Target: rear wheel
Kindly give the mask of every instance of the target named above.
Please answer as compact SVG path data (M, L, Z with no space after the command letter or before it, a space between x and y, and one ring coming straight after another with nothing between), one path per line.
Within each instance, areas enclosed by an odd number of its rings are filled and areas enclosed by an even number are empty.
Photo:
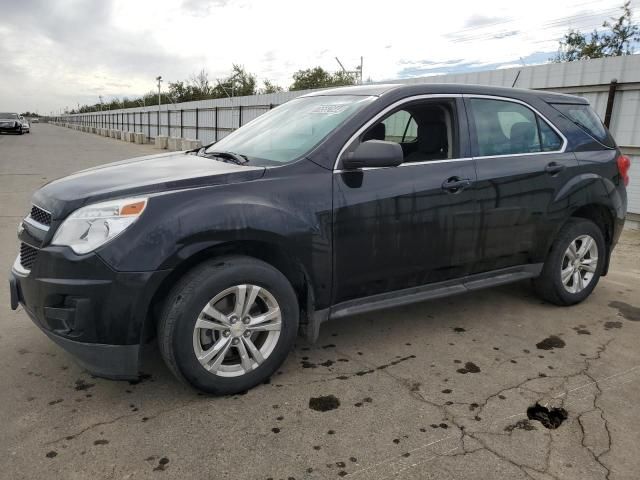
M161 316L158 331L160 350L168 366L177 377L204 392L216 394L231 394L241 392L267 380L284 361L295 340L298 326L298 303L294 290L281 272L259 260L246 257L227 257L202 264L190 272L175 286L167 300Z
M606 246L603 234L600 228L590 220L575 218L568 221L560 231L545 262L542 273L534 282L535 287L539 295L545 300L558 305L572 305L580 302L589 296L597 284L603 270L606 256Z

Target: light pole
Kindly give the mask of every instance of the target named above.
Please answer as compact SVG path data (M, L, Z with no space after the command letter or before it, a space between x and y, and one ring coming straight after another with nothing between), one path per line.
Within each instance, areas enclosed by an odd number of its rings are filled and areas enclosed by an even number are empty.
M156 79L158 83L158 119L157 134L160 135L160 119L161 99L161 87L162 77L160 76L159 75Z

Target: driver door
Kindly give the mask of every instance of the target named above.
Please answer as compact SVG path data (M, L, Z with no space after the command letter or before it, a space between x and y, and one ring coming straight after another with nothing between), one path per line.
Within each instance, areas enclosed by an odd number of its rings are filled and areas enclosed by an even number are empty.
M474 162L468 155L468 133L461 98L416 100L409 99L389 115L374 117L354 143L347 148L347 152L359 142L371 139L380 139L399 142L403 148L405 161L398 167L372 168L348 171L337 169L333 174L334 210L334 304L346 301L465 276L470 272L477 248L478 210L474 187L476 178ZM444 127L447 137L446 153L420 155L420 150L439 143L433 139L436 129L441 134ZM416 112L436 111L436 107L448 111L448 118L421 118ZM449 188L456 179L469 180L466 188Z

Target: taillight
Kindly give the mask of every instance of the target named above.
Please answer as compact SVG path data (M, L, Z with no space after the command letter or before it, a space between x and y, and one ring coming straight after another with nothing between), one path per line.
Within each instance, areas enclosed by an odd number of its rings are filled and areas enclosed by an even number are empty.
M626 187L629 183L629 174L628 174L631 164L630 158L624 155L620 155L617 159L617 164L620 175L623 182Z

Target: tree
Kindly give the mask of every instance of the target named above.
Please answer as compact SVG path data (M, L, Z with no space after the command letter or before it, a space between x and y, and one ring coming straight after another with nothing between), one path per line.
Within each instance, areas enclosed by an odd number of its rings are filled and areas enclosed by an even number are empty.
M633 22L630 0L627 0L621 8L622 12L620 16L603 22L602 27L604 31L599 32L596 28L591 34L585 34L577 30L570 30L560 42L558 52L552 60L559 63L587 59L626 55L634 53L634 44L640 41L640 26Z
M332 86L346 86L355 85L356 81L354 74L343 71L338 71L333 74L332 79Z
M603 34L603 42L606 46L607 56L617 56L633 54L633 48L634 44L640 41L640 26L632 21L632 11L630 5L630 0L627 0L621 8L623 12L618 18L612 18L613 24L608 21L603 22L603 27L608 28L610 32Z
M233 64L231 74L216 85L212 85L207 72L203 69L196 74L192 74L188 80L182 80L168 83L168 91L161 92L160 99L161 104L177 103L207 99L224 98L228 96L238 96L253 95L257 93L257 76L248 72L240 64ZM158 105L158 92L150 91L142 96L131 99L126 97L121 100L114 98L107 104L98 103L91 105L85 105L71 111L70 113L85 113L103 110L112 110L126 108L131 108ZM282 88L272 83L265 79L263 93L282 92Z
M266 94L275 93L283 91L283 88L271 82L271 81L267 79L263 81L263 85L264 85L260 92L261 93Z
M214 87L210 84L207 72L203 68L199 73L191 76L187 90L188 93L191 100L198 100L210 98L214 92Z
M185 102L191 100L191 96L192 94L190 86L183 81L178 81L174 82L169 82L168 87L170 95L175 98L177 102Z
M253 95L256 94L256 88L257 80L256 76L247 72L243 66L237 64L233 64L232 69L232 74L213 88L213 98L218 98Z
M355 85L355 80L352 75L342 71L332 74L318 66L318 67L298 71L293 74L293 83L289 89L290 91L318 88L323 88L350 85Z

